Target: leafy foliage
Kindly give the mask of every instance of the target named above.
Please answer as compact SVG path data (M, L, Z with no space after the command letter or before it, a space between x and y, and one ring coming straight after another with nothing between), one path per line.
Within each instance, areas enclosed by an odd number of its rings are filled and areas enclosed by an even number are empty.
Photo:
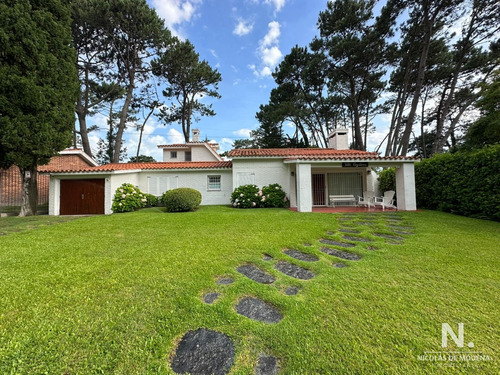
M146 198L145 206L148 207L154 207L158 205L159 199L155 195L151 194L144 194L145 200Z
M199 206L202 200L202 196L200 192L194 189L190 188L177 188L168 191L163 194L162 198L162 202L165 207L167 212L183 212L192 211L196 210Z
M460 152L453 154L440 154L416 164L415 173L416 183L417 205L422 208L435 209L457 214L500 221L500 172L500 145L496 145L469 152Z
M152 156L142 155L138 155L140 156L136 156L130 157L129 162L129 163L144 162L156 162L156 161Z
M212 69L206 60L201 61L193 46L188 40L184 41L176 40L171 47L158 56L152 63L153 73L166 81L167 87L162 94L167 98L173 99L177 102L168 107L161 109L159 117L167 124L174 123L181 124L185 140L189 141L192 120L196 120L196 115L203 116L215 116L211 104L202 103L199 98L206 96L213 98L220 98L218 91L218 85L221 80L221 75L216 69Z
M255 185L243 185L236 188L231 195L231 202L234 208L256 208L263 207L272 208L270 207L279 208L286 207L289 203L285 193L279 184L271 184L260 189Z
M396 187L395 168L388 168L380 172L378 177L379 185L379 190L383 193L390 190L396 191Z
M36 171L38 165L47 163L51 157L70 145L74 119L74 103L77 92L77 79L75 67L75 50L71 47L70 12L67 3L59 0L37 1L20 0L0 2L0 159L1 167L7 167L15 163L20 169L23 180L23 202L20 215L36 214L37 196ZM30 172L31 178L27 178L25 172Z
M112 207L112 211L116 213L119 212L130 212L135 210L146 206L147 201L147 197L138 188L133 185L128 183L124 183L117 189L115 195L113 199Z

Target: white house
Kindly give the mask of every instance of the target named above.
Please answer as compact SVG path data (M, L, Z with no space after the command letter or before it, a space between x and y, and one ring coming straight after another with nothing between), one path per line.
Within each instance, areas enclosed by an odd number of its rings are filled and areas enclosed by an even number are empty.
M255 184L260 187L279 182L290 199L291 206L302 212L310 212L314 206L326 206L330 203L328 199L329 195L362 195L364 191L373 191L375 176L372 167L396 167L397 205L399 210L416 210L414 170L415 159L411 157L380 157L376 153L347 149L347 129L338 129L330 134L330 149L234 149L228 154L232 161L225 161L217 154L218 144L199 141L199 132L196 128L193 132L193 141L183 144L159 145L163 150L163 162L143 163L121 163L77 169L63 168L50 170L49 215L99 213L110 214L113 196L120 185L126 182L137 186L144 192L159 196L168 190L179 187L190 187L200 191L202 195L202 205L230 205L230 196L235 187L247 184Z

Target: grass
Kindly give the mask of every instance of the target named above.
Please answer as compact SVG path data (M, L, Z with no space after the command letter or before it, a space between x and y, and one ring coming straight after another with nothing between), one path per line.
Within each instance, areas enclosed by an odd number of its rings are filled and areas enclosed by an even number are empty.
M498 373L500 332L498 328L500 297L500 224L430 211L399 214L415 234L406 236L403 244L391 244L371 233L393 233L386 225L386 217L378 213L373 227L364 224L363 214L352 215L348 221L338 221L339 215L298 213L279 209L240 210L224 207L204 207L195 213L167 214L158 209L148 209L133 213L90 217L8 234L0 238L0 373L91 374L172 374L169 363L179 340L187 331L204 327L228 334L235 341L236 357L231 374L252 374L260 352L278 357L282 374L374 374ZM441 324L446 322L457 332L457 323L464 323L465 343L474 342L474 350L489 356L491 360L455 364L418 360L427 351L441 351ZM361 236L375 240L370 243L359 243L352 251L364 257L358 262L337 260L320 252L319 238L342 240L339 225L360 229ZM257 296L278 307L285 317L279 324L258 323L237 314L233 307L243 296ZM321 261L312 264L295 260L291 262L312 270L317 276L307 282L285 276L272 268L277 259L290 259L281 252L285 248L293 248L318 255ZM237 273L236 267L245 263L255 264L278 279L271 285L258 284ZM212 305L203 304L202 295L217 290L222 296ZM216 278L230 275L236 281L230 285L215 285ZM286 296L283 291L292 284L302 288L297 296ZM450 338L448 350L469 351L467 347L459 349ZM344 262L350 266L340 269L332 267L333 262ZM262 261L262 253L273 255L274 261ZM5 219L0 220L0 232L6 229ZM368 246L375 246L379 250L369 251Z

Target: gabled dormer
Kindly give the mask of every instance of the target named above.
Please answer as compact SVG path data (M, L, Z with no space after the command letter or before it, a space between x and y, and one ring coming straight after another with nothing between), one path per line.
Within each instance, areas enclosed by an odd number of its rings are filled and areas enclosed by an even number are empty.
M219 150L219 146L217 143L203 142L199 140L199 135L200 133L198 129L193 129L192 134L192 141L182 144L176 144L158 145L157 147L163 149L163 162L185 162L216 161L222 161L222 159L217 152Z

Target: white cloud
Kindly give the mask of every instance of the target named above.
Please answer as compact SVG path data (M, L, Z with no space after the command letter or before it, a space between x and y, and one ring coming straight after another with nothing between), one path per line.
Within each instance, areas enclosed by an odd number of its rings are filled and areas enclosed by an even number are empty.
M233 34L240 36L243 36L249 34L253 29L254 23L250 23L249 21L245 21L245 20L240 18L239 17L238 22L233 31Z
M270 46L279 42L280 30L280 26L279 22L275 21L273 21L268 24L268 32L260 42L261 46L264 47Z
M270 48L266 48L262 49L262 61L266 66L267 67L271 66L272 67L276 66L283 56L280 50L277 46L274 46Z
M257 50L257 54L261 61L261 67L258 69L254 63L248 66L255 76L262 78L271 76L272 72L281 60L283 55L279 48L280 26L279 22L273 21L268 24L268 32L259 42L259 46Z
M167 143L170 144L174 144L185 143L184 136L182 133L171 127L167 133Z
M242 129L238 129L240 130L233 131L233 134L239 137L249 138L250 136L251 129L243 128Z
M272 5L275 7L275 11L279 11L282 9L286 2L286 0L264 0L264 3Z
M213 57L218 58L218 56L215 50L211 49L210 48L210 53L211 53Z
M152 0L152 4L157 11L158 14L165 20L165 24L172 32L175 36L181 36L181 30L177 27L182 24L191 20L195 16L197 9L201 4L203 0Z

